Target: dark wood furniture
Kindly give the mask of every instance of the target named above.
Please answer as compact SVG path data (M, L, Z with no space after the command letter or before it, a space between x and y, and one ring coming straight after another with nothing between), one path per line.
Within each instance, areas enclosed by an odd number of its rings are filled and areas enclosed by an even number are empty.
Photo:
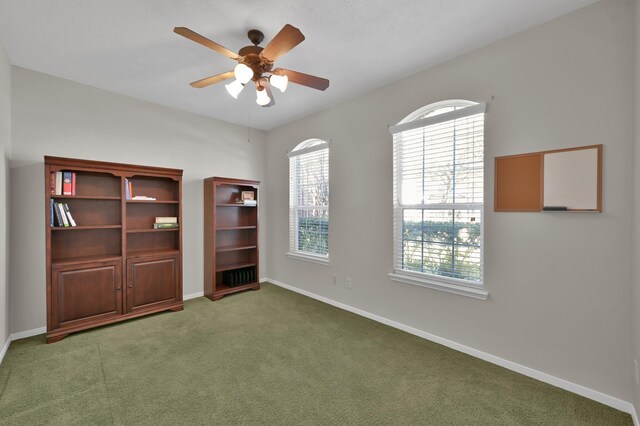
M259 283L258 264L259 255L258 246L258 229L259 181L213 177L204 179L204 295L214 301L226 295L249 289L257 290L261 287ZM257 205L237 204L243 191L252 191Z
M176 216L181 225L182 170L54 157L45 156L45 197L47 308L47 343L59 341L70 333L165 310L179 311L183 309L182 294L182 229L152 229L157 216ZM76 173L76 195L52 195L50 189L50 173L59 171L71 171ZM50 199L68 204L77 227L52 227L50 221ZM157 200L126 200L125 179L130 181L135 195L146 195Z

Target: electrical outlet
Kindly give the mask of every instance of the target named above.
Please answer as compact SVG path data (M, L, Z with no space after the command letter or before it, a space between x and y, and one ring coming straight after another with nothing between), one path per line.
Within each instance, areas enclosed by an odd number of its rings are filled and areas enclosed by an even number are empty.
M338 276L334 275L333 274L331 282L333 285L337 285L337 277Z
M634 359L634 366L635 378L635 382L637 387L640 387L640 374L639 367L637 359Z
M348 277L346 278L345 279L345 284L347 288L352 288L352 279Z

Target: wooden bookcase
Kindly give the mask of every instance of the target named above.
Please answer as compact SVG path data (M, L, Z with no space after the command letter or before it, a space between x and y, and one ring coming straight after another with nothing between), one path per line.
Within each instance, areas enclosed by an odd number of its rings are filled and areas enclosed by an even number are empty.
M46 236L47 343L55 342L74 332L165 310L177 311L182 310L182 170L45 156L45 214ZM70 171L76 174L75 195L53 195L50 188L51 172ZM67 204L77 226L73 227L52 227L50 220L50 200ZM181 228L171 229L152 229L157 216L177 216ZM130 181L135 195L146 195L157 200L126 200L125 179Z
M215 301L226 295L249 289L260 289L258 269L258 229L259 181L213 177L204 180L204 228L205 232L204 245L204 295ZM257 205L237 204L243 191L252 191Z

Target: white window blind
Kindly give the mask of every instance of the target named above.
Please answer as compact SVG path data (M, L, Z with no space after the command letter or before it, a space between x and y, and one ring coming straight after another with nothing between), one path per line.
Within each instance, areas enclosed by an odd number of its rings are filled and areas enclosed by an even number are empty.
M485 105L464 101L445 101L420 109L396 126L390 129L393 135L394 165L394 272L420 278L430 278L456 285L482 287L483 277L483 256L482 249L484 192L484 115Z
M329 216L329 144L323 140L313 139L301 143L289 154L290 172L290 190L289 203L290 211L289 215L290 221L290 253L299 254L328 258Z

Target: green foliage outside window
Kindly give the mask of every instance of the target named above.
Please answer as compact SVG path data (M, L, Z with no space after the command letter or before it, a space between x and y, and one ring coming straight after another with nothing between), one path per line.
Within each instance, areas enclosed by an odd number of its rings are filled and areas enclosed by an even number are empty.
M321 255L328 255L328 238L329 224L327 218L317 217L298 218L298 250Z
M458 223L437 221L425 221L421 222L405 221L403 225L402 246L402 255L403 269L413 271L480 282L481 277L480 242L481 225L477 222L462 222Z

